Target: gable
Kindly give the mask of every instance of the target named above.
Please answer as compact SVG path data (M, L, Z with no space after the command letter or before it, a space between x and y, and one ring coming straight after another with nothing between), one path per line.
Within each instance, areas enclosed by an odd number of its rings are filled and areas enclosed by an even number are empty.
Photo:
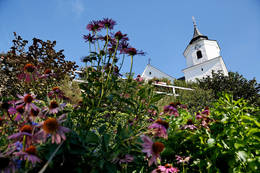
M149 64L148 64L145 69L144 72L143 72L141 77L145 79L146 80L148 80L154 78L166 78L172 81L176 79L175 78L165 73L154 67Z

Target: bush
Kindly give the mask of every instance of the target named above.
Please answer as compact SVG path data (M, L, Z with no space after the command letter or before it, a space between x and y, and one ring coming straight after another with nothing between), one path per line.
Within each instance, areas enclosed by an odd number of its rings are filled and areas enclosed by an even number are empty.
M219 93L223 92L227 92L232 94L234 98L234 99L239 100L237 99L243 98L248 100L253 104L260 105L260 96L259 98L260 85L255 79L249 80L248 80L238 73L230 72L229 72L228 76L225 76L220 72L216 73L212 73L212 77L207 77L200 80L198 80L199 87L203 89L210 89L213 91L216 98L219 98Z

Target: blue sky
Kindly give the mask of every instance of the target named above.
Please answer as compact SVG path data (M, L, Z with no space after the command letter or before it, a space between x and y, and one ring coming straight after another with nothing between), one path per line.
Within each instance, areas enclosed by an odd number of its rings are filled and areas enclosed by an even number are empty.
M84 65L80 63L80 58L88 54L88 46L82 38L82 34L87 34L86 25L92 20L97 20L107 17L116 20L118 24L115 28L115 31L120 30L129 36L131 45L146 52L146 56L136 56L133 70L137 75L142 73L148 61L148 57L152 59L151 64L166 73L174 77L178 78L183 76L182 69L186 68L186 63L182 53L191 39L193 34L193 26L191 17L195 16L199 30L210 39L217 40L221 49L221 54L229 71L238 72L250 80L254 77L259 81L260 77L260 0L183 0L179 1L175 0L68 0L0 0L0 52L9 50L13 36L12 32L16 32L25 39L30 41L35 37L45 40L57 40L57 50L64 49L67 60L75 61L80 65ZM124 72L128 72L131 64L128 58L123 69Z

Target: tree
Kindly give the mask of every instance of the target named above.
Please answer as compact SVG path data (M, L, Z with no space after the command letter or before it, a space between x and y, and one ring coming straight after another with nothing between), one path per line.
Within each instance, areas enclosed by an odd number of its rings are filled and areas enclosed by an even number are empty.
M231 93L236 100L243 98L249 100L249 102L258 105L260 105L259 91L260 91L260 84L258 83L257 82L255 78L251 80L248 80L238 73L233 72L229 72L229 76L225 76L221 73L220 72L216 73L212 72L212 77L207 77L200 80L198 80L199 87L203 88L204 89L209 89L213 90L214 93L216 98L218 98L220 92L226 92Z

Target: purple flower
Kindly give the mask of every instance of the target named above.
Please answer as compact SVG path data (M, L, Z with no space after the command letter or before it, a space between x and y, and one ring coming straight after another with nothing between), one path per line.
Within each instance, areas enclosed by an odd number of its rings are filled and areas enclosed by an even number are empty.
M30 82L36 80L39 75L37 71L35 66L32 64L29 63L25 65L24 68L24 73L22 73L18 75L18 79L20 80L24 79L26 83L27 82Z
M86 28L90 31L94 32L99 31L102 29L104 28L102 27L104 27L100 21L91 21L87 26Z
M118 157L113 160L114 163L118 163L117 162L120 164L125 163L129 163L133 161L134 159L134 157L128 154L127 154L122 157Z
M16 107L12 107L8 109L9 114L14 115L16 114L16 116L14 120L16 121L20 121L24 112L24 106L22 105L17 105Z
M138 82L143 82L144 79L139 75L137 75L136 79L133 79Z
M127 34L122 34L121 31L119 31L115 33L114 37L118 40L125 40L125 41L129 40L127 36Z
M135 48L131 47L129 48L127 48L126 53L131 56L140 55L144 55L146 54L142 51L136 50Z
M159 167L151 172L153 173L178 173L179 172L178 168L172 167L172 165L170 164L165 164L165 166L160 166L162 165L158 166Z
M188 123L180 128L183 129L188 129L193 130L198 128L194 125L192 120L190 119L186 122Z
M158 120L147 128L152 129L154 129L155 133L155 136L162 137L166 139L168 138L167 131L167 130L169 126L168 122L164 121L160 119L158 119Z
M127 51L129 47L129 43L125 40L122 40L119 44L119 50L121 54L127 54Z
M204 107L206 108L200 113L207 116L210 114L210 111L208 107Z
M45 106L44 111L46 111L46 113L52 114L56 114L60 111L63 110L66 104L66 103L59 104L57 101L53 100L50 102L50 103L49 107L46 107Z
M89 35L84 35L83 38L84 38L86 42L94 43L95 40L94 35L88 34Z
M43 122L41 122L38 126L43 128L36 134L38 137L38 139L43 139L43 141L47 141L46 140L49 135L51 135L52 141L52 143L56 142L58 144L60 143L62 139L65 140L66 140L65 132L66 133L67 133L71 130L65 127L61 126L61 123L65 121L64 119L66 118L66 114L62 114L58 119L54 118L49 118Z
M142 152L146 153L147 157L146 155L147 158L151 157L150 158L148 162L149 167L150 166L154 163L157 164L157 158L161 159L160 158L160 154L164 149L164 144L160 142L153 142L150 138L146 136L142 136L141 138L144 143L142 145L143 149Z
M107 18L105 18L101 21L100 22L104 27L109 29L112 30L114 26L115 24L116 26L116 22L114 20Z
M175 156L178 164L183 163L188 163L190 159L190 157L184 157L177 155Z
M178 111L175 107L171 105L166 105L168 106L164 106L164 109L163 114L167 114L171 116L172 115L174 115L176 117L180 116L179 115Z
M32 102L35 100L36 96L32 94L24 94L24 96L19 95L17 96L21 99L17 101L16 100L16 104L19 104L19 106L24 105L25 105L25 111L29 112L32 107L35 111L37 108L37 106Z
M36 152L36 147L31 145L32 146L28 147L25 151L14 152L16 153L13 154L19 157L23 160L27 160L31 162L34 165L39 162L41 162L41 160L37 157Z

